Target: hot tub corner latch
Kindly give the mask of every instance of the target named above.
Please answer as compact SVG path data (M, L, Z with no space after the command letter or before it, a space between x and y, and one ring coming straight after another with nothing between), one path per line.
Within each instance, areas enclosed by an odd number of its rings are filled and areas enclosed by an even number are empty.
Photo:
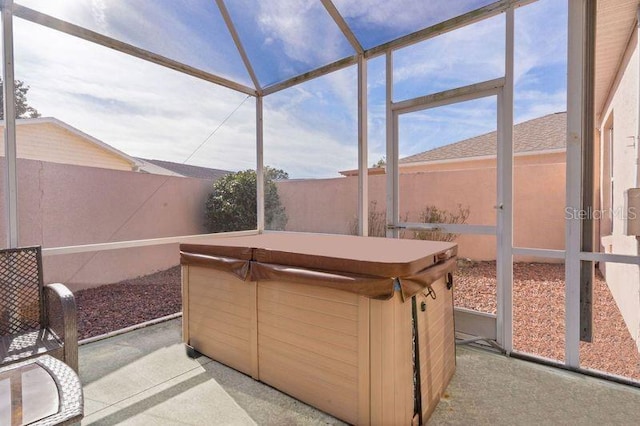
M437 295L435 291L431 286L432 285L427 284L427 287L425 291L423 291L423 294L426 299L426 297L430 297L434 300L436 300L437 296Z
M448 290L451 290L453 286L453 276L451 272L449 272L448 274L447 272L446 282L446 286Z

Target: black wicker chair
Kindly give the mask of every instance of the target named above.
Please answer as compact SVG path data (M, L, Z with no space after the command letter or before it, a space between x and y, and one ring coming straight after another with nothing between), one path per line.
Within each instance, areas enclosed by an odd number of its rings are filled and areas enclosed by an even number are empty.
M0 366L38 356L46 353L63 361L78 372L78 348L76 308L75 299L70 290L62 284L43 285L41 247L25 247L20 248L0 250Z

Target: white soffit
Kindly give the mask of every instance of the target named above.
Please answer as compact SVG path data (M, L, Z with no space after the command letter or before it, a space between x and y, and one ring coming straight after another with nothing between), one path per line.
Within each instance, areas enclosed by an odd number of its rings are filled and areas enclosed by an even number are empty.
M636 13L640 0L599 0L597 4L596 39L595 72L595 110L596 116L600 115L611 89L624 56L625 50L632 34L636 23Z

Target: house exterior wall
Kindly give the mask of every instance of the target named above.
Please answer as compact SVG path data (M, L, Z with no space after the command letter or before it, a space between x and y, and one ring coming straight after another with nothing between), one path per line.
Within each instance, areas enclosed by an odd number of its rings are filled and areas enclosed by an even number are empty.
M94 167L117 170L132 170L132 164L125 159L96 145L84 138L50 122L42 122L29 124L20 124L16 126L17 156L20 158L66 164ZM0 156L4 156L4 132L1 132L0 141ZM1 131L5 126L0 126Z
M626 190L638 187L638 140L636 139L638 131L638 99L639 95L637 35L634 35L619 74L610 98L610 102L602 121L603 125L600 131L602 167L600 176L601 192L600 203L607 210L610 204L613 211L601 224L600 249L606 253L633 255L639 255L638 241L635 237L626 235L625 222L626 214L640 214L640 212L626 212ZM640 276L639 267L635 265L608 263L600 266L612 294L631 334L640 350ZM609 159L611 155L613 167L609 170ZM607 142L612 139L612 149Z
M434 205L441 209L456 211L458 203L469 207L471 213L466 223L478 225L496 225L496 170L494 161L494 167L464 168L457 170L440 170L416 173L402 173L400 180L400 215L410 221L417 221L421 209L428 205ZM516 246L553 249L564 249L565 164L561 162L545 164L535 163L517 165L514 169L514 241ZM354 232L357 212L357 176L330 179L281 181L277 183L279 194L289 219L285 230L296 231L349 234ZM496 256L496 238L491 236L463 235L458 237L459 255L476 260L494 260ZM386 175L369 175L369 200L376 203L376 211L384 213L386 209ZM540 259L517 259L528 262Z
M430 163L402 164L400 166L401 173L412 173L429 171L446 170L475 169L489 167L496 168L496 162L495 158L485 158L487 159L467 160L460 160L433 162ZM541 164L566 163L566 151L562 151L542 154L534 154L516 155L514 158L514 166Z
M204 220L204 204L211 187L211 182L199 179L155 175L20 159L18 166L19 245L41 245L45 248L197 234L205 233ZM73 291L137 277L168 268L179 264L179 250L177 244L44 257L44 282L63 282ZM7 239L4 218L0 222L0 238ZM0 189L4 178L4 164L0 164ZM4 212L4 197L0 196L0 212Z

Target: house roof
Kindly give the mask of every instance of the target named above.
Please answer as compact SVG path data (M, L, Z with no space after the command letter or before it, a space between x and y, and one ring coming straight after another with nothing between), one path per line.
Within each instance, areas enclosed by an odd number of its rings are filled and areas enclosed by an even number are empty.
M604 117L610 94L615 91L615 87L620 67L623 62L626 49L633 46L636 42L632 39L637 22L637 11L640 4L639 0L597 0L597 8L595 50L595 63L594 102L596 116Z
M187 177L211 180L214 181L232 172L227 170L215 169L185 164L153 159L146 159L140 158L139 160L162 168L172 173L165 173L168 174L172 174ZM147 171L154 173L153 169Z
M132 168L136 169L138 165L136 159L108 144L72 126L54 117L37 117L39 118L17 119L15 122L17 126L23 126L45 124L52 124L65 130L89 142L103 150L104 150L121 158L125 161L131 164ZM0 120L0 127L4 129L5 122L4 120Z
M566 112L561 112L548 115L514 125L514 153L517 154L566 150ZM447 145L406 157L399 160L400 164L418 163L469 158L496 156L497 152L496 147L497 134L495 131Z

